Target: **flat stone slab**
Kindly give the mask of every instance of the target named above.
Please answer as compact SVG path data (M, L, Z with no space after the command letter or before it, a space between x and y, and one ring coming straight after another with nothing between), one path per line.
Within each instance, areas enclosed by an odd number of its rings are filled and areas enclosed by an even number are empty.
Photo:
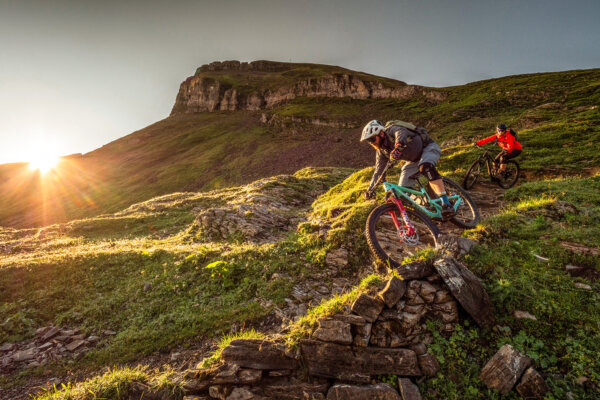
M416 353L412 350L400 348L356 347L346 346L330 343L311 340L302 340L301 345L302 354L310 375L337 379L364 382L364 376L391 374L406 376L422 376Z
M471 315L478 325L492 327L495 322L495 316L491 302L484 287L478 278L466 267L455 259L450 257L435 260L433 266L446 284L453 295L467 312Z
M328 392L327 396L327 400L346 400L350 399L357 400L401 400L401 398L396 390L388 384L380 383L381 384L363 386L344 384L338 384L331 387Z
M326 382L316 382L312 383L302 382L283 382L279 383L274 383L263 386L259 392L259 393L267 398L260 397L256 397L265 400L269 399L292 400L317 399L324 399L330 384Z
M519 379L525 370L531 363L531 359L523 355L510 345L506 344L491 358L481 371L479 378L487 387L498 390L502 394L508 393Z
M353 341L353 337L351 331L351 325L343 321L332 319L323 318L319 320L319 327L313 334L313 338L324 341L342 344L351 344Z
M282 349L271 342L260 339L240 339L231 341L230 345L223 349L222 354L222 359L227 363L234 363L242 367L265 370L266 369L280 370L285 369L295 369L297 366L297 362L294 358L288 357Z

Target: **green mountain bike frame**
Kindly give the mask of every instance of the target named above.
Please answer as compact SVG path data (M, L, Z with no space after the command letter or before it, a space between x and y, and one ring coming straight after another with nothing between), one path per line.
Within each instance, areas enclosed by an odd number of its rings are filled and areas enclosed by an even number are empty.
M442 209L442 198L432 198L427 191L419 181L418 178L421 174L418 173L410 177L415 180L420 188L420 190L417 190L401 186L385 181L383 183L384 189L388 195L386 195L386 200L390 201L389 194L393 195L397 201L405 200L415 208L421 211L431 219L439 220L443 220L441 211ZM459 195L452 195L447 197L453 205L453 208L456 213L463 200ZM392 167L395 164L392 162L388 162L378 180L373 187L375 188L380 184L388 169ZM409 195L412 195L422 199L424 204L430 205L431 209L426 208L416 203Z
M426 189L419 184L421 186L420 190L415 190L410 188L399 186L389 182L382 182L386 193L392 193L398 200L401 196L402 201L406 200L415 208L420 210L432 219L442 220L442 214L441 212L443 204L441 198L432 199ZM455 213L463 200L459 195L448 196L448 198L453 205ZM430 205L432 209L428 209L416 203L409 195L412 195L422 199L426 204Z

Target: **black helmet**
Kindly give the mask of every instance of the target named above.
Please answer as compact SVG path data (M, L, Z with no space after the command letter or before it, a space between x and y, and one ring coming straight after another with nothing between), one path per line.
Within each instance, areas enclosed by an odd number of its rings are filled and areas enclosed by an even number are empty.
M507 125L503 123L501 123L497 125L497 129L501 131L506 131L507 129Z

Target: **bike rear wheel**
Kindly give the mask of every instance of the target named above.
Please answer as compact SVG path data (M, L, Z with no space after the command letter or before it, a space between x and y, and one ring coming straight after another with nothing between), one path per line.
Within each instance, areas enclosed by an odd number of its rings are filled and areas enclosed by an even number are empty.
M375 257L377 263L393 268L399 266L404 258L414 255L418 252L430 248L434 249L437 245L437 238L440 232L436 225L424 214L417 209L405 207L408 217L415 230L415 234L408 237L403 237L396 227L391 215L394 214L402 227L405 225L398 207L392 203L386 203L375 208L367 218L365 234L368 245Z
M462 228L470 229L476 226L480 219L480 214L478 208L467 191L463 189L456 183L447 177L443 177L443 180L448 197L455 196L459 196L462 200L457 209L456 210L456 214L449 220L454 224Z
M497 177L497 181L500 187L507 189L512 187L517 182L519 175L520 169L519 165L516 161L512 160L508 160L506 163L506 168L504 173Z
M470 167L465 176L463 180L462 185L464 189L469 190L473 187L479 178L481 174L482 168L484 164L482 160L476 160Z

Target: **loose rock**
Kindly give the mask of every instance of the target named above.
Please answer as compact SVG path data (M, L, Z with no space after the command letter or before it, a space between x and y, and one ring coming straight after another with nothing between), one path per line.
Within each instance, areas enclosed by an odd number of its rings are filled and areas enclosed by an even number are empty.
M545 395L549 390L549 388L542 377L533 367L529 367L525 372L522 377L520 383L516 387L517 392L525 399L533 399L540 400L544 399Z
M479 378L486 386L497 390L502 394L508 393L514 386L525 370L531 363L531 359L521 354L510 345L507 344L501 347L499 351L491 358L481 371Z

